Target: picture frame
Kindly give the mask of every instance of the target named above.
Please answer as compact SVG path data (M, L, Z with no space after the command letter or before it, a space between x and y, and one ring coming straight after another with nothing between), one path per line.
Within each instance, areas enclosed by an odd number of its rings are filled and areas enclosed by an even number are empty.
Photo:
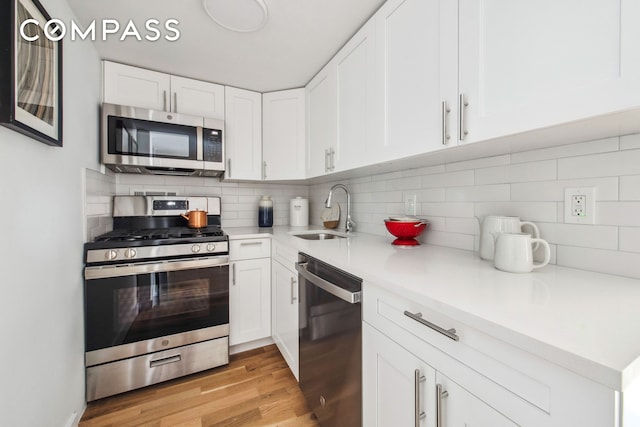
M62 147L62 69L62 31L55 25L46 25L52 19L38 0L0 0L0 124L51 146ZM24 26L27 19L32 19Z

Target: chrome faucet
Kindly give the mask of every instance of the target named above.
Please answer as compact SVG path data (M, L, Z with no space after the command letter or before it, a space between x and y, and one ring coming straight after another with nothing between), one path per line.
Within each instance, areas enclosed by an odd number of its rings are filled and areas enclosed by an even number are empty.
M353 231L356 224L352 221L350 213L351 203L351 198L349 189L345 185L341 184L335 184L330 190L327 198L324 205L328 208L331 208L332 202L333 191L338 188L340 188L344 190L347 196L347 216L345 224L345 231L348 232Z

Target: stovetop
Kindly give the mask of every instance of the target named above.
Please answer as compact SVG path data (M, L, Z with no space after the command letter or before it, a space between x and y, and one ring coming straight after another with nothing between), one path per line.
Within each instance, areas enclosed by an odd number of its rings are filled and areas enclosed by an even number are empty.
M85 245L86 250L117 248L148 246L166 245L192 243L215 242L227 241L228 237L219 226L209 226L204 228L194 229L186 227L153 228L149 229L119 230L115 230L96 237L93 242L90 242Z

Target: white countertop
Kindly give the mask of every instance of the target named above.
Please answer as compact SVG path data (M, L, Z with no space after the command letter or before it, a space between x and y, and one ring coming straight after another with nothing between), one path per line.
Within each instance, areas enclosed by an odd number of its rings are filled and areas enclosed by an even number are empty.
M268 236L362 278L365 284L372 283L431 308L522 349L616 390L624 390L636 379L640 382L640 280L549 265L528 274L505 273L495 269L491 262L481 260L475 252L429 245L412 248L399 248L392 245L393 236L385 237L356 232L344 239L313 241L292 237L292 230L302 232L308 228L279 227L264 229L249 228L225 228L231 239Z

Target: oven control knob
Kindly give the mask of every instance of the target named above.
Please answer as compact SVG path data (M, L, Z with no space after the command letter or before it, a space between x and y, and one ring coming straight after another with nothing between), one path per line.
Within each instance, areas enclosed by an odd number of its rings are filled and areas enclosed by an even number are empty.
M193 253L197 253L200 252L200 248L201 249L199 244L194 244L191 248L191 249Z
M105 259L108 260L114 260L117 258L118 254L119 253L115 250L111 249L112 250L107 250L105 254Z
M129 248L124 251L124 254L125 258L129 258L130 259L135 257L136 255L137 254L135 249L133 249Z
M208 243L210 244L207 244L207 251L211 252L215 250L216 246L216 245L212 243Z

